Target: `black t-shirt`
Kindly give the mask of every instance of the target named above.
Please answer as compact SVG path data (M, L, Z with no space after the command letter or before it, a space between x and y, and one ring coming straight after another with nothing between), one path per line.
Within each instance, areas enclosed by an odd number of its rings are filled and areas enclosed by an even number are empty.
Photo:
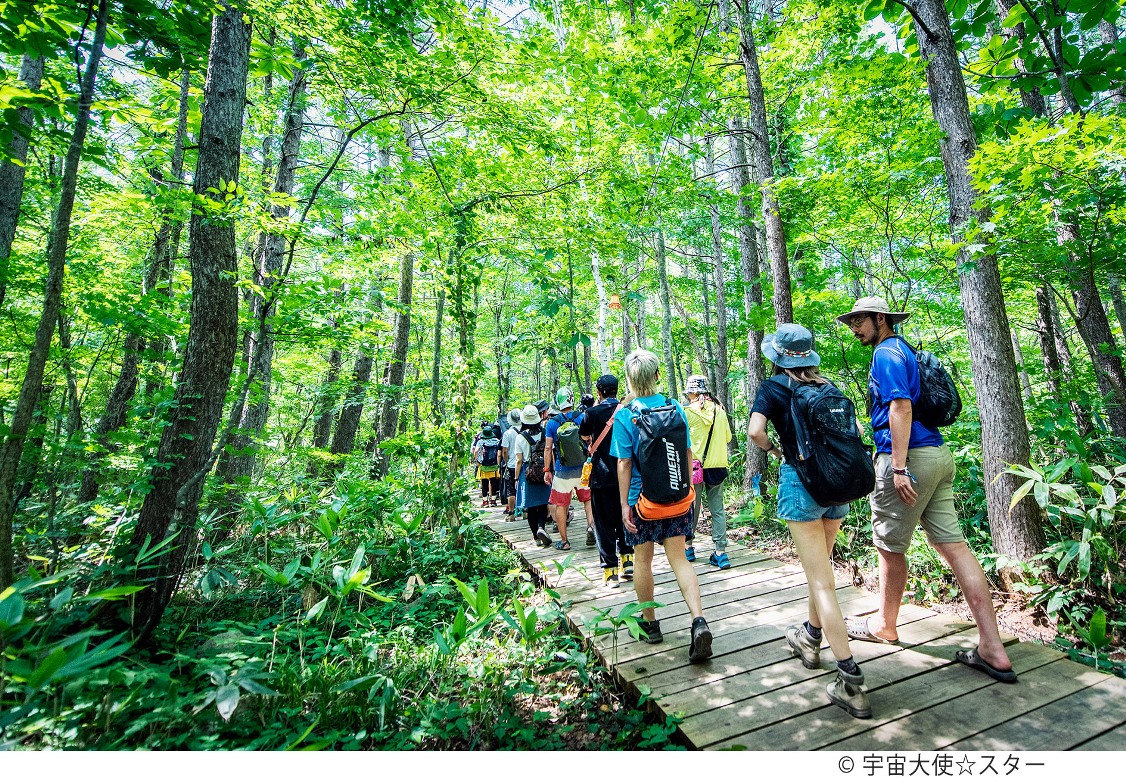
M617 458L610 456L610 447L613 436L611 431L603 439L592 459L592 470L589 485L594 488L605 488L618 485ZM612 398L586 410L583 414L579 427L579 435L591 437L593 441L598 439L619 404L617 400Z
M751 412L763 414L774 427L777 434L777 441L788 463L795 463L797 450L796 436L791 417L791 392L786 383L796 387L797 383L785 375L778 375L760 385Z

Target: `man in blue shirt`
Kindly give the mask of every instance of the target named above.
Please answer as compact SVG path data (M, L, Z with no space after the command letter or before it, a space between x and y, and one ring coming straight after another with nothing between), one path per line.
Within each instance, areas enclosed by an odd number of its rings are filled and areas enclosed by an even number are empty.
M685 556L685 537L692 533L692 513L690 505L685 513L666 519L640 520L635 510L643 488L641 475L635 462L640 437L633 419L641 410L673 404L684 421L685 431L683 447L689 465L692 459L687 418L681 404L658 393L659 359L652 352L640 349L627 356L625 363L627 381L635 399L615 414L610 454L618 459L617 466L626 544L634 548L634 584L639 603L653 602L654 582L652 567L655 543L660 541L692 618L689 662L700 663L711 657L712 634L702 614L702 602L696 573ZM639 623L646 643L657 644L664 640L654 609L643 609L643 620Z
M913 418L913 408L921 393L919 368L913 349L895 333L895 325L909 318L908 312L892 312L887 302L879 297L860 298L850 312L837 317L863 345L875 347L869 378L870 411L876 446L876 487L871 497L873 539L879 555L880 610L874 616L846 618L849 636L858 640L898 643L897 620L907 581L906 553L915 527L921 523L930 543L951 567L979 628L979 645L972 651L959 651L956 659L1002 682L1016 682L1016 676L1001 640L988 582L978 560L965 541L955 508L953 488L954 460L938 429L924 425Z

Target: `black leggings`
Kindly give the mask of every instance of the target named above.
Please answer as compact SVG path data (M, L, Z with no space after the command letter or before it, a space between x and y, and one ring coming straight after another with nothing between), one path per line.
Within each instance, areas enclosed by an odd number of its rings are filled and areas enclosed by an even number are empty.
M481 479L481 494L482 498L488 497L499 493L500 489L500 477L495 477L493 478Z
M619 488L616 486L599 488L591 487L591 503L595 530L601 564L602 568L614 568L619 565L618 554L632 556L634 549L625 543Z
M548 516L548 507L546 503L542 505L525 508L525 513L529 527L533 535L538 531L546 528Z

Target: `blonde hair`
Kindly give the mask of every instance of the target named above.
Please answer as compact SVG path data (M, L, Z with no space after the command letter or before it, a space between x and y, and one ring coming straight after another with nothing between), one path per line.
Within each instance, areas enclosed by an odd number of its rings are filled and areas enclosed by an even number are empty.
M656 393L656 381L659 368L659 359L653 352L643 349L637 349L629 354L625 360L625 371L630 390L636 397L647 397Z
M829 380L820 374L816 366L802 366L804 367L786 368L778 368L789 377L798 382L805 383L828 384Z

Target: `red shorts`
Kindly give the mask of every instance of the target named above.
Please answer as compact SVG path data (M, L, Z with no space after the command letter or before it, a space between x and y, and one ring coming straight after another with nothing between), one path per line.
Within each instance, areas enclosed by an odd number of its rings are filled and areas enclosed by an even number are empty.
M557 476L553 479L548 503L559 506L569 506L573 493L580 502L588 502L591 497L590 488L581 486L581 475L573 478L561 478Z

